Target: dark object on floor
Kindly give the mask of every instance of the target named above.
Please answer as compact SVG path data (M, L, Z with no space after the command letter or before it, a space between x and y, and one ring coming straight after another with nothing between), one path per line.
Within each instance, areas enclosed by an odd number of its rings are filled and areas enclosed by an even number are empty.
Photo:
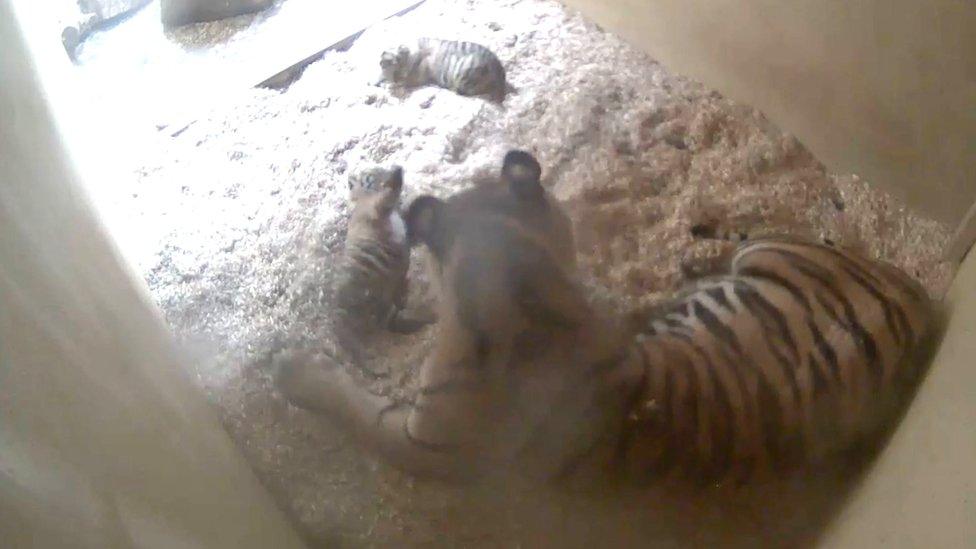
M274 4L274 0L161 0L161 20L166 29L194 23L218 20L239 15L261 11L270 7Z
M62 42L69 57L75 59L76 49L80 44L91 32L112 24L149 4L151 0L78 0L74 2L65 2L75 4L76 7L69 8L62 34Z

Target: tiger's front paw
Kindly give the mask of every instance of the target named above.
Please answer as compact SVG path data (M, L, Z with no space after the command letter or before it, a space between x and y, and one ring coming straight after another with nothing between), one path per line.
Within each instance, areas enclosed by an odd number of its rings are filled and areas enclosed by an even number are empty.
M307 351L284 350L274 356L272 362L274 384L286 399L295 406L314 411L329 412L336 401L335 391L342 385L342 378L344 374L332 358L326 355Z

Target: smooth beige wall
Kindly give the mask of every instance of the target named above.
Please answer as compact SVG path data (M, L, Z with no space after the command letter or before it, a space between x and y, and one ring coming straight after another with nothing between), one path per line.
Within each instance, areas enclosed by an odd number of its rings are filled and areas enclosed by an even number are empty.
M0 0L0 251L0 547L183 548L235 548L300 547L302 543L260 485L196 388L142 287L128 271L93 214L65 150L9 1Z
M857 173L947 222L957 223L976 198L976 2L959 0L569 0L564 2L638 46L679 73L690 75L734 98L757 107L794 134L835 171Z

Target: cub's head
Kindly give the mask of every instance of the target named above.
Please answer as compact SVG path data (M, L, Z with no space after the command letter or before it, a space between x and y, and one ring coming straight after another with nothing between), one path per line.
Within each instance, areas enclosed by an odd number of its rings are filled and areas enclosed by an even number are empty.
M408 72L409 68L410 49L406 46L400 46L394 51L384 51L381 55L380 64L382 79L387 81L396 82L403 80Z
M574 281L574 256L571 224L562 209L540 183L541 169L534 156L523 151L513 150L506 154L497 178L480 184L444 200L431 196L421 196L411 204L405 216L408 237L412 245L422 244L428 249L433 260L432 277L439 279L441 299L467 329L484 334L504 332L510 327L542 322L556 326L572 327L583 321L587 308Z
M403 185L403 168L397 165L388 168L384 167L374 167L351 173L348 179L350 201L354 206L368 202L382 208L392 209L396 207L400 199Z

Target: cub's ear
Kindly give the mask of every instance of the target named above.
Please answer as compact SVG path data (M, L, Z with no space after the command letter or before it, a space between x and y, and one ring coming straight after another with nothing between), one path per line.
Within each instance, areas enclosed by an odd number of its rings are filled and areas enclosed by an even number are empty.
M401 191L403 184L403 168L398 165L393 165L390 176L385 183L385 187L397 193Z
M521 200L532 201L541 201L544 197L544 190L540 183L541 173L541 167L537 160L529 153L521 150L511 150L504 157L502 169L502 179L507 182L513 194Z
M440 244L445 204L442 200L428 195L424 195L415 199L408 208L405 215L405 219L408 241L411 247L421 243L425 244L436 253L440 248Z

